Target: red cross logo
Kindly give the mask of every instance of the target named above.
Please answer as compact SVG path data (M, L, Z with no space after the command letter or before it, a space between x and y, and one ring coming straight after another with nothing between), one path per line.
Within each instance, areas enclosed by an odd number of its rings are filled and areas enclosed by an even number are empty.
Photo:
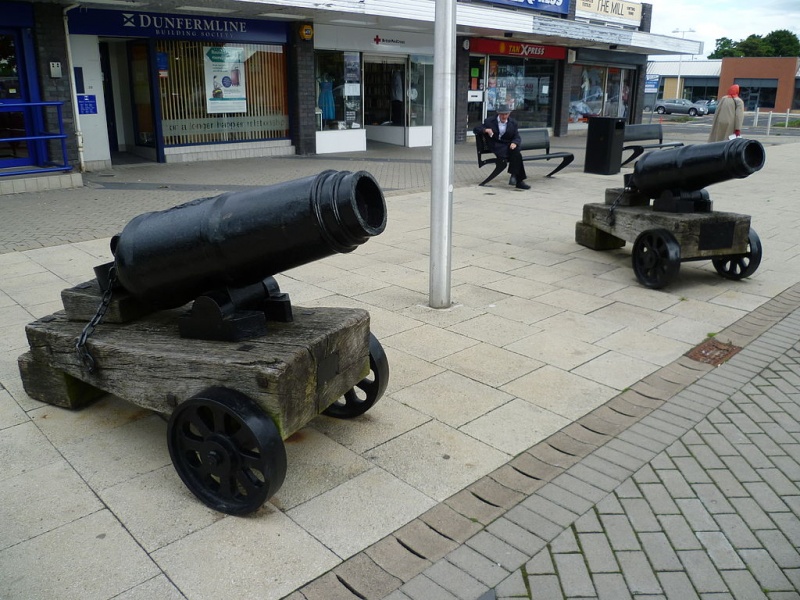
M380 39L379 35L376 35L373 41L374 41L376 45L381 43L381 37Z

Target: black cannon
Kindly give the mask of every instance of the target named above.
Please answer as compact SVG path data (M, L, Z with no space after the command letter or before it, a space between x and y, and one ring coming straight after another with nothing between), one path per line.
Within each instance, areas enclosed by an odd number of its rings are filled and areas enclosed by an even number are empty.
M689 146L648 153L635 163L633 173L625 176L626 187L654 199L653 210L669 212L710 212L712 208L708 193L703 189L710 185L737 178L745 178L762 168L765 162L765 150L758 141L738 138L731 141Z
M607 188L604 204L584 204L583 220L576 225L576 242L596 250L619 248L633 240L632 263L634 272L640 283L651 288L662 288L677 276L681 262L710 259L718 273L727 279L738 280L750 276L759 266L762 254L760 239L750 225L750 216L715 211L706 187L716 183L749 176L762 168L765 162L765 150L758 141L739 138L725 142L686 146L673 149L650 152L637 161L632 172L624 176L625 188Z
M135 216L112 241L113 262L95 268L96 279L62 291L63 311L42 318L25 327L31 349L17 359L26 392L35 399L68 408L80 408L107 392L168 417L167 443L174 467L188 488L209 507L231 514L251 513L278 491L284 480L287 461L283 441L320 414L348 419L365 413L382 397L388 382L389 364L380 343L370 331L369 315L364 309L292 307L272 275L338 253L350 252L386 228L386 206L382 191L370 173L325 171L316 176L267 187L196 200L168 210Z

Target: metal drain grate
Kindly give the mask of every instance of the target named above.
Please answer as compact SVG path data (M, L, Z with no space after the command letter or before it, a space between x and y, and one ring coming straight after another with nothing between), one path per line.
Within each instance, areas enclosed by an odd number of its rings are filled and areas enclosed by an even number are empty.
M696 361L717 366L721 365L743 348L730 344L721 342L713 338L710 338L687 353L686 356Z

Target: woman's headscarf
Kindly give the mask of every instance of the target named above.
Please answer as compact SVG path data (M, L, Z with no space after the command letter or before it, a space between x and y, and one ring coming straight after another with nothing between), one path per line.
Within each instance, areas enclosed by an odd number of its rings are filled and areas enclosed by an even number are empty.
M732 97L734 97L734 98L739 96L740 87L738 84L734 84L729 87L727 94Z

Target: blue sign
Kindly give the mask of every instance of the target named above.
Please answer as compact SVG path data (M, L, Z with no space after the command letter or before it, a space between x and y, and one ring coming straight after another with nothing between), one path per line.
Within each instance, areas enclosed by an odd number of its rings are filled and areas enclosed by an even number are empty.
M77 95L77 105L79 114L98 114L98 109L96 95Z
M543 11L567 15L569 12L569 6L570 0L482 0L485 2L519 8Z
M644 93L656 93L658 92L660 77L659 75L646 75L645 86Z
M155 38L212 41L228 41L283 44L288 42L287 24L264 20L240 19L211 16L176 15L172 14L102 10L98 9L76 8L67 12L70 34L100 35L128 37L150 37Z

